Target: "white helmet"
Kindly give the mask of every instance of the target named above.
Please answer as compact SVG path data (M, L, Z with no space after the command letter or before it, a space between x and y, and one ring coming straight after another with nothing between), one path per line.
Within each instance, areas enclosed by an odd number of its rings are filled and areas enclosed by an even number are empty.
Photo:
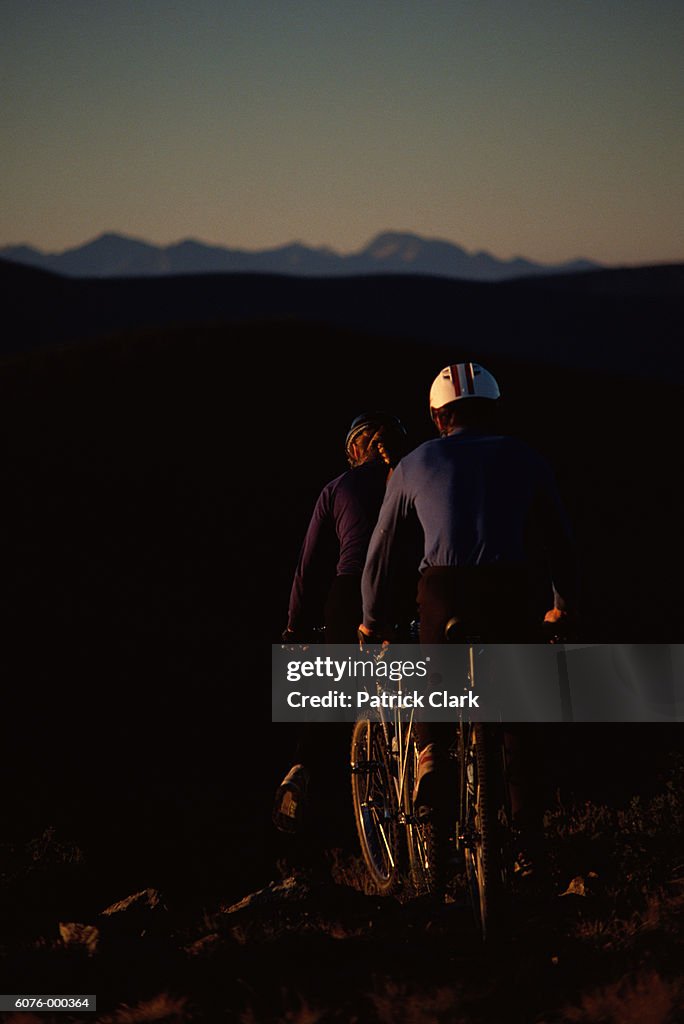
M496 379L480 364L472 362L452 364L444 368L434 380L430 390L430 405L431 411L440 409L446 405L460 399L479 398L495 400L500 397L500 391Z

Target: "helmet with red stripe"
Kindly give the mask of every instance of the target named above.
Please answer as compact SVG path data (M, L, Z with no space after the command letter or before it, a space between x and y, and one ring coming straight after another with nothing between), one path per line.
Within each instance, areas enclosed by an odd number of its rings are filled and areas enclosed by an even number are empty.
M497 400L500 396L500 391L496 380L493 375L478 363L467 362L450 365L444 368L434 380L430 390L430 404L431 414L449 404L461 399L478 398Z

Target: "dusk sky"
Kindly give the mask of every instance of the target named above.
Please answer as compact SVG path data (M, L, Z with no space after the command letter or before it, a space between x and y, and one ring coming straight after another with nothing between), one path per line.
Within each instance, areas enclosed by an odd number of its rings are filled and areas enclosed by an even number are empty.
M299 240L349 253L383 229L408 230L507 258L516 255L549 262L582 256L612 263L684 261L684 3L672 0L267 0L0 0L0 113L1 245L24 243L54 251L80 244L105 231L116 231L162 245L190 237L211 243L253 249Z

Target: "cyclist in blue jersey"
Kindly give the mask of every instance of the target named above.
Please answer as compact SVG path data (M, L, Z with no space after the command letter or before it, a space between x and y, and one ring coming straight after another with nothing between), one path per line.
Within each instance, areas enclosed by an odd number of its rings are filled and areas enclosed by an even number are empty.
M423 531L424 543L417 597L422 644L443 644L448 623L460 624L464 636L472 632L493 643L526 642L537 638L541 620L558 624L576 610L577 592L575 561L569 527L548 462L519 439L500 434L494 427L494 414L500 393L496 379L483 366L469 361L445 367L434 380L430 393L430 413L441 437L423 444L400 461L392 475L370 544L362 579L363 615L359 629L359 641L391 639L396 589L392 582L396 563L403 557L404 538L417 522ZM442 800L446 748L438 726L420 722L416 730L421 748L415 802L428 809Z

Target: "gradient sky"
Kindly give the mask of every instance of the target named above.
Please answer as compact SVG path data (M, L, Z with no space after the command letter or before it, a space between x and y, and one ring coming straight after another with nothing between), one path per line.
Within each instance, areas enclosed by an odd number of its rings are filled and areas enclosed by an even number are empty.
M546 262L584 256L608 262L684 261L684 2L678 0L168 0L0 0L0 245L24 242L54 251L79 244L108 229L163 244L189 237L245 249L273 246L296 240L351 252L383 229L410 230L507 257L519 254Z

